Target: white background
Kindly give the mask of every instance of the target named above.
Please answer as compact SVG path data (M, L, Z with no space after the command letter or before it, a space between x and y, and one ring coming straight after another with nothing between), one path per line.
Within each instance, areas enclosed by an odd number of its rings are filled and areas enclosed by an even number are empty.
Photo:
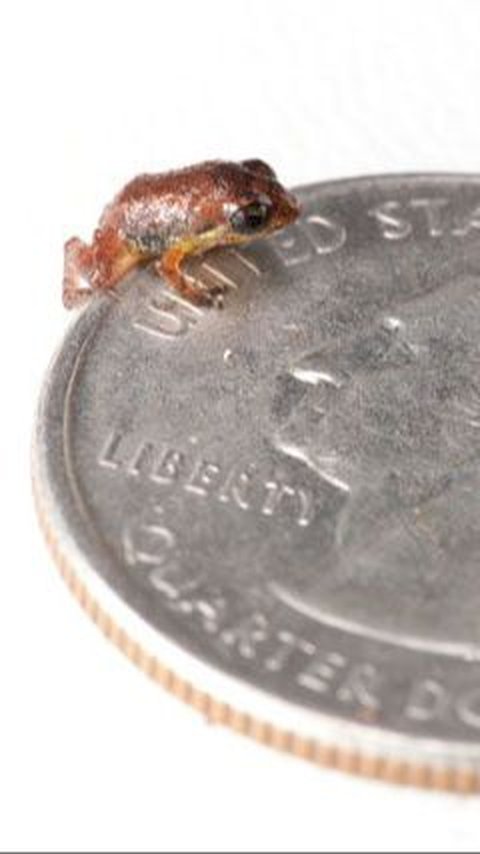
M340 0L325 2L174 0L167 2L14 2L0 5L1 160L1 415L0 738L0 846L5 849L294 850L478 850L480 846L480 801L406 791L326 772L276 754L209 725L158 689L123 659L87 621L58 578L38 532L30 498L29 443L34 403L49 357L68 321L60 302L63 240L75 233L88 238L104 203L133 175L142 171L160 171L208 158L262 157L273 164L288 185L363 173L421 170L478 171L480 148L480 3L475 0Z

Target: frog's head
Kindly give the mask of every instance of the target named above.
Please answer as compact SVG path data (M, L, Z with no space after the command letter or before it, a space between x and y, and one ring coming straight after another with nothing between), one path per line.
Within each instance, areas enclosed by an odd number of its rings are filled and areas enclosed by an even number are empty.
M218 244L243 244L269 235L297 220L300 210L299 204L295 197L280 184L273 170L264 161L251 159L238 163L217 161L211 164L212 191L209 200L210 211L205 218L215 224L213 230Z

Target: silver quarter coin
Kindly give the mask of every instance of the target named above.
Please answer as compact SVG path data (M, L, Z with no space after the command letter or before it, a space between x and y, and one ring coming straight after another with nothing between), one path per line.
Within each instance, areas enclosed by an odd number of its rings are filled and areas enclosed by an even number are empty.
M192 274L224 284L228 291L223 310L195 308L144 271L125 282L116 294L94 300L71 327L48 372L39 408L34 443L34 484L41 522L65 578L88 611L117 645L153 677L206 714L262 741L328 765L397 781L460 790L476 790L480 782L480 177L409 176L358 179L311 186L298 192L304 207L301 221L271 241L241 251L221 250L191 267Z

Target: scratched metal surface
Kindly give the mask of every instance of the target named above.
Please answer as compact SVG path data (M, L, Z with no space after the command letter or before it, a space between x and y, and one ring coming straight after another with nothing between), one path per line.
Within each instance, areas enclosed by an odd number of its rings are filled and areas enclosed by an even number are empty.
M49 370L40 404L34 450L37 490L49 531L95 599L150 652L199 687L261 719L309 738L399 760L480 771L479 489L480 485L480 179L474 177L410 176L343 181L303 188L303 221L272 241L241 252L219 251L196 269L202 277L222 277L229 287L223 312L189 306L144 272L123 286L116 297L98 299L74 322Z

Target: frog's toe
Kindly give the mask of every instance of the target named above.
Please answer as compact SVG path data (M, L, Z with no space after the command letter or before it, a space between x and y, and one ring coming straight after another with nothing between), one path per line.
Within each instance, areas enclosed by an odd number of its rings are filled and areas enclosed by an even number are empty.
M223 293L218 293L213 296L212 303L213 307L217 308L218 309L223 309L224 307L224 297Z
M201 288L197 288L196 293L195 300L197 304L201 306L219 308L223 307L224 300L223 293L215 290Z
M223 307L224 297L225 292L227 289L223 283L208 284L199 278L194 281L194 289L197 296L198 304L216 307Z

